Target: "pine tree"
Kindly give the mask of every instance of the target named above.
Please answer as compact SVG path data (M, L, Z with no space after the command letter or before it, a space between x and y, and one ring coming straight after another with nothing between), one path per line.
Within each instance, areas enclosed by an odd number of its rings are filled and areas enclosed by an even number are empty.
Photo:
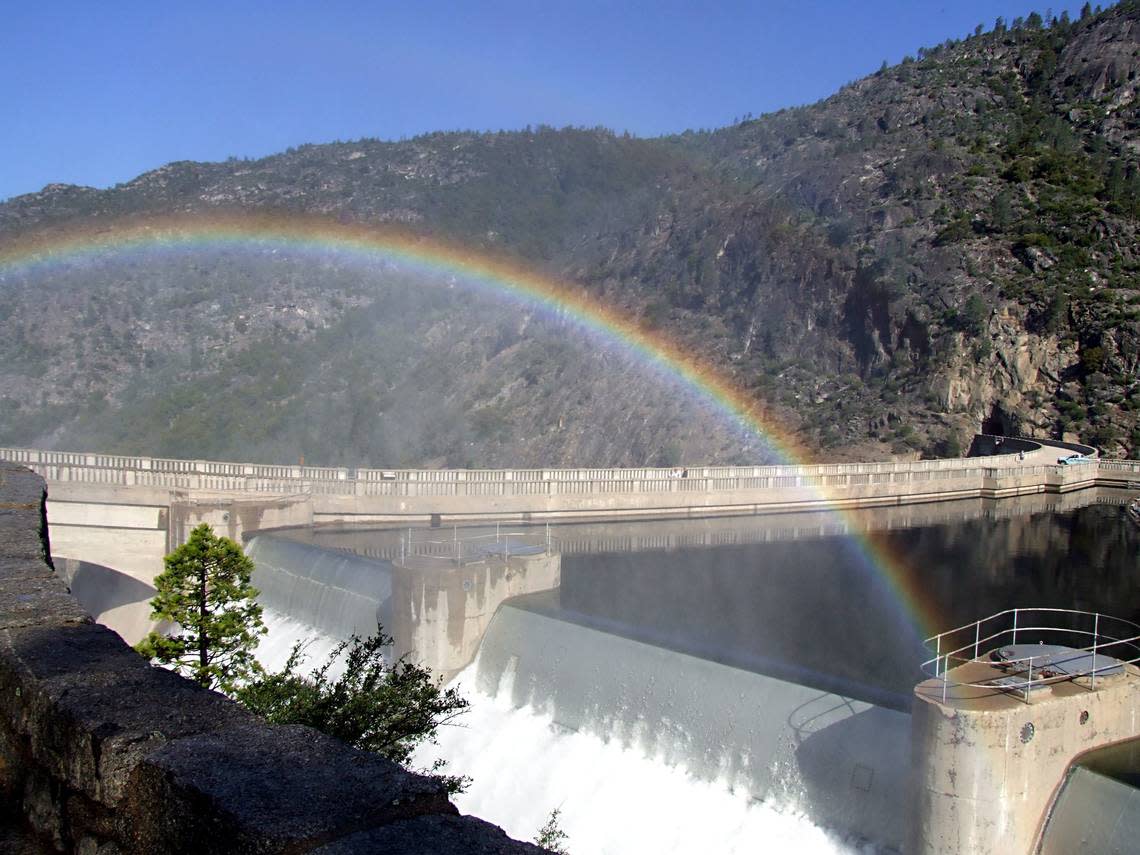
M562 830L559 819L562 810L556 808L551 813L546 822L539 831L534 840L535 844L555 855L570 855L565 843L568 839L568 835Z
M143 655L190 677L202 685L229 693L259 670L253 654L259 636L266 632L261 618L262 610L255 600L258 592L250 583L254 564L233 540L215 535L208 524L201 524L193 530L187 542L164 558L165 570L155 579L156 595L151 601L151 619L174 625L170 636L153 631L135 647Z
M239 703L275 724L306 724L362 750L372 751L409 768L414 749L423 742L435 743L438 728L452 723L469 705L456 688L446 688L422 666L403 657L390 662L384 654L395 642L378 627L376 635L366 638L355 636L341 643L323 664L306 676L299 671L303 659L302 644L297 644L282 671L260 675L239 689L234 696ZM440 760L432 769L416 770L439 778L451 794L462 792L469 779L440 773L444 764Z

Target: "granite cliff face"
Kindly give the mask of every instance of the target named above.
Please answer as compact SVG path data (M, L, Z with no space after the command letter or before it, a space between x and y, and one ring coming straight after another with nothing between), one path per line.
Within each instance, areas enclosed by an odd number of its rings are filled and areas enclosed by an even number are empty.
M1076 369L1079 363L1079 352L1075 342L1060 341L1056 337L1038 335L1027 330L1024 313L1007 306L992 318L985 329L992 341L992 358L982 363L974 359L964 335L959 334L950 359L943 369L932 375L932 386L940 392L940 401L947 412L965 413L982 420L989 419L998 433L1022 432L1036 436L1049 437L1054 433L1054 420L1042 406L1045 390L1058 388L1062 378Z
M1131 1L1075 21L1031 18L937 46L848 86L823 102L714 130L648 140L583 129L434 134L397 144L373 140L306 146L262 160L172 164L107 191L55 185L0 205L0 247L41 231L114 227L119 218L219 210L292 211L363 223L397 223L413 231L507 257L577 285L727 372L778 423L830 458L955 453L978 428L1047 436L1080 435L1112 454L1140 454L1140 261L1135 250L1140 203L1136 95L1140 48L1140 9ZM108 256L41 275L7 273L0 281L0 442L175 454L362 464L670 464L680 460L752 461L765 455L666 386L648 382L640 366L571 335L560 321L486 300L325 259L283 257L268 251L120 260Z

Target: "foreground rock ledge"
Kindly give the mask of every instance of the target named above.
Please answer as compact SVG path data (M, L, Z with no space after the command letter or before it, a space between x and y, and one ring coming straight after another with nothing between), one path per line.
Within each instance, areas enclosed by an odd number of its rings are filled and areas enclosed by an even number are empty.
M460 817L439 783L303 726L269 726L222 696L142 660L115 633L90 621L52 569L47 533L45 482L28 469L0 460L0 813L0 823L28 823L49 849L90 853L458 853L542 853L538 847L512 840L499 828L472 817Z

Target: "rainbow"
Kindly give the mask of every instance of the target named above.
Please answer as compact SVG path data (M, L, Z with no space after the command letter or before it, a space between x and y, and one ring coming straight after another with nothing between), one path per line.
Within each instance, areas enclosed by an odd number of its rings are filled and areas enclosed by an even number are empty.
M583 288L537 273L510 259L480 252L396 228L341 223L322 217L280 212L245 213L213 212L89 222L0 241L0 284L6 273L31 273L106 255L135 254L167 250L274 249L297 254L335 255L366 263L385 260L427 275L454 277L469 287L570 318L583 329L621 347L643 365L670 378L791 464L808 462L811 454L794 436L765 414L762 404L740 391L726 374L698 359L661 334L644 329L634 318L597 300ZM861 530L845 511L833 510L846 520L864 558L889 587L923 637L939 626L934 605L902 570L901 562L887 551L886 544Z
M568 317L603 340L618 344L639 362L680 382L690 392L750 434L760 437L783 462L806 461L809 452L791 434L763 415L761 404L738 391L730 379L660 335L646 330L635 320L595 299L584 289L539 274L511 260L444 243L399 229L341 224L328 219L296 214L212 214L193 216L175 216L89 225L59 233L42 233L0 245L0 271L41 267L96 257L104 253L257 247L301 254L335 254L367 262L383 259L425 274L456 277L470 287Z

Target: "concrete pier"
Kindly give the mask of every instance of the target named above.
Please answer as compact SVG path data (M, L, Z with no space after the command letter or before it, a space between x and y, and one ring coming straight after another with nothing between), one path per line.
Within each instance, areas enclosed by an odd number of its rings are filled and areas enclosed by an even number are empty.
M964 663L916 686L912 718L912 751L915 779L915 814L910 852L920 855L951 855L968 852L978 855L1005 855L1035 852L1050 809L1072 763L1085 752L1140 735L1140 671L1127 664L1112 675L1056 680L1024 692L983 687L984 682L1006 678L1009 672L983 659Z
M407 655L447 682L473 661L488 625L501 603L511 597L554 589L560 585L561 556L552 549L531 554L491 555L460 562L448 558L419 555L396 560L372 559L340 551L320 548L264 533L249 540L248 553L257 565L253 578L261 604L296 619L334 638L347 639L351 634L370 635L379 623L395 642L394 657Z

